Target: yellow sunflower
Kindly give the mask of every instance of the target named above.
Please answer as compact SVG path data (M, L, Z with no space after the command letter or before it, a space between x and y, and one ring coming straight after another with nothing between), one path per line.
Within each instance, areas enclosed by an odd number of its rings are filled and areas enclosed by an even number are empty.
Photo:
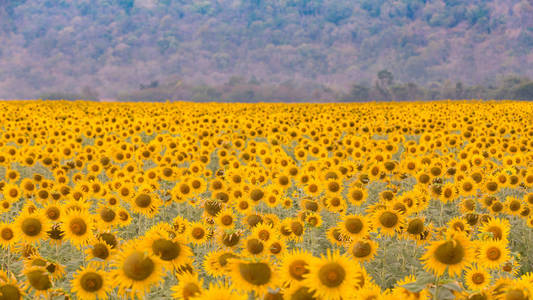
M349 259L346 255L340 255L338 251L333 252L328 251L326 255L310 262L309 273L305 274L302 282L304 286L308 287L316 298L327 300L339 300L346 295L349 295L354 292L356 283L355 277L356 275L356 268L354 262Z
M463 232L450 232L445 240L435 241L426 247L426 253L421 258L425 269L432 272L438 276L442 275L447 269L449 276L455 276L460 274L471 262L474 256L471 243Z
M97 299L105 299L109 296L107 295L112 287L107 272L97 269L93 267L89 266L90 267L82 267L75 273L73 278L71 282L72 288L72 292L76 293L79 298L82 299L92 300Z

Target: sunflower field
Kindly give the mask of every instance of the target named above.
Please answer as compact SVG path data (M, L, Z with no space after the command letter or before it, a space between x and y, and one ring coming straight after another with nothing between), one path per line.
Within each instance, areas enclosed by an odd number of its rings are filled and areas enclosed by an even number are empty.
M533 102L454 101L399 103L326 104L115 103L47 101L0 101L0 243L1 249L0 300L31 299L237 299L291 300L482 299L533 300Z

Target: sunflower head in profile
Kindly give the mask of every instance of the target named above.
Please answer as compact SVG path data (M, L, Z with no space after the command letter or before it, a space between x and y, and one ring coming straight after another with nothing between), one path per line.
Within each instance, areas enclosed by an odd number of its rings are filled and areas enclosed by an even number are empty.
M355 278L356 274L355 264L347 256L338 254L338 250L334 252L329 252L324 256L318 259L311 261L309 268L309 273L305 274L302 283L313 292L313 296L319 299L331 299L335 300L340 299L345 295L348 295L355 290L356 282Z
M278 285L279 277L274 266L270 261L254 259L250 260L240 259L230 259L231 278L234 283L234 286L245 292L253 292L257 295L263 296L268 290L268 288L276 288Z
M458 275L471 263L474 254L472 250L472 246L470 241L464 232L449 232L445 240L440 240L432 242L426 249L426 253L421 257L425 269L432 272L438 276L442 275L447 269L449 276L454 276Z

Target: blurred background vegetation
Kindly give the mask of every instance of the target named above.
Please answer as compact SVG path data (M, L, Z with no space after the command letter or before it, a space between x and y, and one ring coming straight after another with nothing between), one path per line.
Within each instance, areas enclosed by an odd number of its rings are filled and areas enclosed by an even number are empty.
M139 100L250 101L335 101L480 98L489 99L533 99L533 26L533 3L528 0L279 0L0 0L0 98L95 99Z

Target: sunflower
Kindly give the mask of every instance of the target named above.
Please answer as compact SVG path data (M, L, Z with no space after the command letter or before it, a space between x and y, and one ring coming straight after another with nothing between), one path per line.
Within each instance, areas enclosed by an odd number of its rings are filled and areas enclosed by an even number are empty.
M372 214L371 219L373 224L373 228L377 230L379 227L381 230L381 234L385 235L390 236L394 235L397 230L403 225L404 219L403 215L397 210L384 208L379 208Z
M466 285L470 290L483 290L489 286L492 278L490 274L486 269L477 267L472 267L467 269L464 277Z
M216 277L225 275L230 269L228 266L229 259L236 258L240 258L237 254L232 251L222 250L216 250L218 251L209 252L206 256L203 263L204 270L210 275Z
M260 296L265 294L269 288L275 288L278 283L279 277L275 268L269 261L263 260L257 260L249 261L241 259L231 259L229 263L231 270L230 276L234 285L244 292L255 292L255 294Z
M438 276L442 275L447 269L449 276L455 276L460 274L466 266L470 264L474 256L471 243L463 232L450 232L445 240L432 242L431 244L426 247L426 252L421 258L425 269L432 272Z
M14 227L11 223L0 222L0 246L4 249L8 249L15 244L18 240Z
M492 235L492 239L497 240L502 240L507 241L508 236L510 231L510 226L509 221L505 219L496 218L492 218L488 221L483 223L483 225L478 229L482 233L489 233Z
M171 227L166 223L162 223L151 228L145 235L142 242L144 248L154 255L158 256L163 263L168 266L172 266L174 268L178 268L183 265L190 262L192 254L191 249L184 244L180 237L171 237Z
M25 286L29 287L35 292L35 296L38 297L41 295L45 295L48 291L48 290L52 288L52 282L50 276L48 272L44 267L35 266L30 268L25 268L23 272L26 278Z
M363 204L366 200L368 195L367 190L356 186L352 186L348 191L347 197L350 202L354 205L358 206Z
M263 222L256 225L256 226L252 228L251 236L255 237L261 240L262 241L268 241L272 238L274 238L275 232L272 226Z
M487 268L492 269L496 269L502 264L510 258L508 249L505 240L489 240L481 242L479 249L478 257L480 265Z
M236 221L236 217L232 209L228 207L219 211L215 218L215 221L217 225L221 228L226 229L230 229L234 228Z
M73 278L71 282L72 287L72 291L77 294L80 299L86 299L90 300L99 299L106 299L108 294L112 287L107 274L105 271L96 269L96 268L90 266L86 268L82 267L76 271Z
M353 258L357 261L362 262L367 261L371 261L374 257L377 252L378 247L378 243L370 239L357 239L352 242L349 248Z
M78 247L82 247L88 245L94 237L93 233L94 225L93 219L87 212L75 211L75 210L65 214L62 218L61 229L64 233L66 238L74 245Z
M337 226L345 237L350 239L354 239L366 236L369 230L370 225L368 219L362 215L355 214L353 215L347 215L342 218L342 221L337 224Z
M189 242L191 242L196 245L201 245L205 243L208 239L210 235L210 234L207 227L204 223L200 222L192 222L187 229L188 231L187 235L188 237Z
M22 192L18 186L14 184L10 183L6 183L2 190L2 191L4 198L5 199L12 203L17 202L21 196L22 198Z
M184 299L182 300L187 300L199 297L203 291L203 280L198 278L198 275L194 275L189 273L185 273L177 276L178 281L178 285L172 286L171 291L173 292L172 297L179 300Z
M137 213L142 214L146 216L151 218L155 216L158 212L159 208L162 204L160 197L155 194L156 193L150 192L150 187L143 187L133 198L130 202L132 210Z
M290 286L299 282L303 280L305 274L309 273L309 264L315 259L311 253L305 250L299 249L294 249L282 256L280 260L279 273L282 283L286 286Z
M101 237L99 237L92 242L90 246L85 251L88 260L97 259L105 262L109 262L114 256L116 252L116 249L113 249L112 246Z
M305 274L302 282L304 286L309 287L315 297L326 300L340 300L345 295L351 294L354 290L356 271L354 264L347 256L338 254L338 250L334 252L328 251L326 255L321 257L320 259L312 260L309 266L309 273Z
M14 224L15 236L22 241L26 243L34 243L45 237L47 232L50 228L48 221L44 218L40 212L38 212L31 214L27 212L22 212L16 219Z
M0 270L0 293L1 299L12 300L10 299L17 300L22 299L25 295L24 291L19 285L15 277L12 273L7 273Z
M135 297L142 298L147 291L155 284L161 280L162 274L162 264L158 257L150 254L140 249L136 244L138 241L132 240L124 245L112 264L113 269L111 275L113 286L118 287L119 295L123 296L129 292L131 298Z

